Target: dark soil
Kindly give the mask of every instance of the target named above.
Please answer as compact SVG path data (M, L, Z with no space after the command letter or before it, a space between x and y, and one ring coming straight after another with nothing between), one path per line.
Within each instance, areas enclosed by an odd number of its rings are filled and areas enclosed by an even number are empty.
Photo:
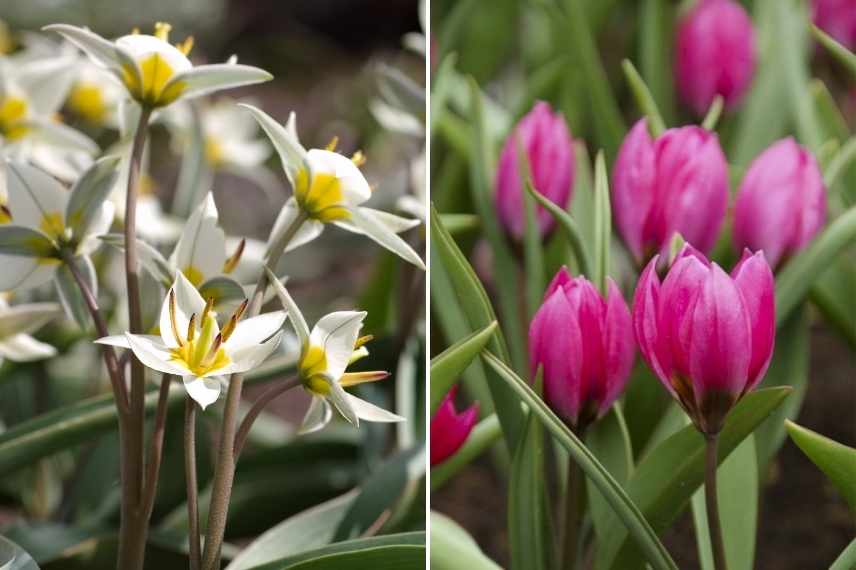
M825 477L788 439L768 472L759 514L755 570L825 570L856 535L856 520L844 501L829 484ZM802 425L850 446L856 445L856 354L838 337L826 329L819 328L813 331L810 385L798 421ZM487 458L483 458L432 496L432 508L444 512L468 529L485 552L504 567L509 557L506 530L506 488ZM688 511L664 538L664 543L681 569L699 568L691 517Z

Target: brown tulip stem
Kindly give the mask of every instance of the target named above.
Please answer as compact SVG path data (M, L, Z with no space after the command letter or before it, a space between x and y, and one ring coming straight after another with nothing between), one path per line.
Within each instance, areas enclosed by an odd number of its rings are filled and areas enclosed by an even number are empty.
M718 434L704 436L706 440L705 455L705 490L706 510L711 543L713 552L715 570L727 570L724 545L718 507L717 484L716 478L718 462L717 456Z
M185 404L184 445L184 454L189 531L189 548L190 558L189 565L191 570L199 570L201 566L201 547L199 529L197 472L196 465L196 403L188 397Z
M237 460L245 444L254 423L265 407L275 399L290 390L301 385L301 381L299 377L295 376L285 381L277 383L262 394L254 403L243 419L237 432L234 445L234 455Z

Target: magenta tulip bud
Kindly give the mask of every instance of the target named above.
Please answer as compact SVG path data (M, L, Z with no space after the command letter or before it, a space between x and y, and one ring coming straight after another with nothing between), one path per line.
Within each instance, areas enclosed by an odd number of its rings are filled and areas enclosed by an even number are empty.
M715 435L721 430L726 414L739 399L761 381L769 365L773 350L775 331L774 282L772 272L761 251L752 255L747 249L730 276L690 246L684 246L661 285L656 270L657 257L649 263L639 280L634 299L633 324L637 343L646 362L669 392L675 397L700 431L708 435Z
M796 143L792 138L786 138L775 143L758 156L749 167L740 186L734 210L734 242L738 249L762 250L771 266L775 267L800 250L821 230L826 218L826 190L818 163L810 152Z
M677 30L675 75L679 92L683 100L699 115L703 115L711 105L716 95L722 95L727 106L732 107L739 101L748 89L753 77L756 61L755 36L750 17L739 3L733 0L700 0L682 17Z
M539 101L528 114L521 119L505 142L499 161L496 179L495 204L500 222L514 239L521 240L525 229L525 211L523 201L523 190L519 165L519 150L523 151L528 160L534 187L541 194L564 209L568 207L572 194L575 169L575 156L571 134L561 113L553 113L549 103ZM536 205L537 220L541 236L547 235L554 225L553 217L540 206Z
M635 353L629 309L613 280L608 280L608 293L606 301L585 277L572 278L564 267L559 270L546 291L543 303L534 316L529 329L529 349L531 370L534 377L538 369L542 370L544 401L572 429L580 434L593 421L605 414L625 388Z
M852 0L812 0L812 19L816 25L850 50L856 49L856 6Z
M686 241L706 254L714 245L725 215L729 195L728 167L716 135L704 129L693 126L669 129L654 141L649 133L645 119L640 119L624 139L613 169L611 197L617 227L634 258L641 264L656 253L664 253L675 232L680 233Z
M441 463L457 452L467 439L478 419L478 403L474 404L461 413L456 412L454 401L458 386L454 386L446 395L431 420L430 427L430 460L431 466Z

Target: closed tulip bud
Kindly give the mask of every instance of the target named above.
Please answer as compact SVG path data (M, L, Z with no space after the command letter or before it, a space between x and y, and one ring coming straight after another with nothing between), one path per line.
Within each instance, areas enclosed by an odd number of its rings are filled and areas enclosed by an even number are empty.
M773 350L775 330L774 285L772 272L761 251L753 254L747 250L730 276L692 247L685 246L661 284L656 271L656 257L649 263L640 278L634 298L633 323L637 343L646 362L666 388L677 400L700 431L710 437L720 432L727 413L738 400L761 381L768 367Z
M608 293L606 301L585 277L572 278L564 267L558 272L546 291L543 303L534 316L529 329L529 347L531 371L534 377L540 367L542 374L544 399L550 408L573 430L580 434L593 421L605 414L626 386L635 351L629 309L613 280L608 280Z
M770 265L775 267L806 246L822 227L826 218L826 191L821 171L813 155L789 137L773 144L752 162L740 186L734 210L734 242L738 249L762 250Z
M477 421L478 415L478 403L474 404L461 413L456 412L454 401L458 386L454 386L446 395L431 420L430 429L430 460L432 467L444 461L457 452L465 442Z
M753 77L756 61L755 35L750 17L739 3L733 0L699 0L679 22L676 41L676 81L681 98L699 115L704 114L717 95L722 95L727 106L734 106L747 91Z
M624 139L613 169L611 196L617 227L634 258L641 264L655 254L664 253L675 232L680 233L686 241L706 254L714 245L725 215L729 192L727 163L716 135L698 127L689 126L667 130L655 140L650 136L645 119L640 119Z
M553 113L549 103L539 101L528 114L521 119L505 142L499 161L496 179L495 203L499 219L507 232L517 241L523 238L525 226L525 214L520 167L520 149L528 160L534 187L537 191L562 208L567 208L572 195L575 167L573 142L565 120L560 113ZM542 207L536 205L536 216L541 236L547 235L554 225L553 217Z
M812 19L816 25L850 50L856 49L856 8L852 0L812 0L811 4L812 10Z

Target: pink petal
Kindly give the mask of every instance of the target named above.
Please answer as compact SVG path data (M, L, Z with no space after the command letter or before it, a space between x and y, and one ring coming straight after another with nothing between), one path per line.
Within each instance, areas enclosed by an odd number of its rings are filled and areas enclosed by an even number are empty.
M604 328L604 343L606 354L606 369L605 385L599 408L600 414L605 413L624 390L632 367L635 355L635 347L630 312L620 291L612 279L607 278L608 292Z
M656 266L659 256L655 256L648 264L639 279L634 296L632 318L635 338L643 357L648 365L668 390L676 396L670 381L671 369L671 364L667 354L660 349L661 343L657 314L660 297L660 282L656 272Z
M691 335L691 325L694 305L710 272L709 266L690 253L692 249L685 249L686 255L677 259L663 282L660 292L660 303L658 317L658 323L664 353L668 354L673 373L677 373L686 378L690 376L689 358L692 340Z
M430 455L430 462L432 466L439 464L458 451L467 439L477 420L478 414L478 402L459 414L455 411L454 400L458 388L454 385L444 398L431 420L430 429L431 444Z
M611 193L612 207L618 229L626 245L637 260L642 260L643 253L643 228L647 217L654 203L654 188L656 175L654 143L649 133L645 119L639 119L623 141L613 168Z
M771 360L775 339L775 285L772 272L761 251L753 255L749 250L745 250L741 260L732 272L732 277L744 300L751 327L751 358L748 371L748 383L744 391L750 391L762 380Z

